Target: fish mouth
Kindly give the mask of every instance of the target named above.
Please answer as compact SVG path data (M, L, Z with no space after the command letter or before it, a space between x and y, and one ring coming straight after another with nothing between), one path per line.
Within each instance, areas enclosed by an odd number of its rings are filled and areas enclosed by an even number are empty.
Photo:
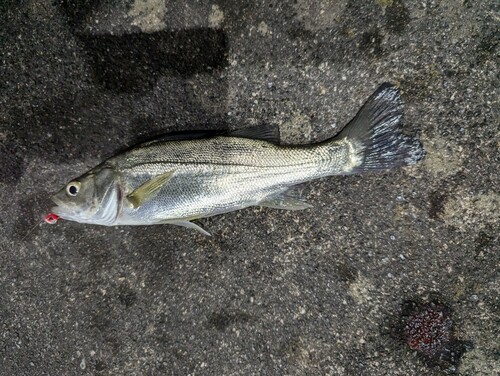
M61 217L66 214L64 211L64 204L61 200L54 196L50 198L56 205L51 208L51 213L55 214Z
M51 213L58 215L60 217L64 216L61 214L63 214L60 207L58 206L54 206L50 209Z

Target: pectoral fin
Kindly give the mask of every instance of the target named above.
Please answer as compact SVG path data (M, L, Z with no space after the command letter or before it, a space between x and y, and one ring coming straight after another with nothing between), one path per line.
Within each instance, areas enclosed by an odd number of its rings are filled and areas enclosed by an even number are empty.
M211 236L211 234L198 225L188 220L182 220L178 219L180 220L170 220L162 222L162 223L169 224L186 227L187 228L193 229L205 235L210 236Z
M299 198L293 197L285 194L281 194L276 196L273 196L259 203L259 206L261 206L278 209L293 210L302 210L312 208L312 206L303 200Z
M174 172L175 171L170 171L163 174L153 178L144 183L127 196L129 202L133 208L138 208L156 195L166 182L170 180Z

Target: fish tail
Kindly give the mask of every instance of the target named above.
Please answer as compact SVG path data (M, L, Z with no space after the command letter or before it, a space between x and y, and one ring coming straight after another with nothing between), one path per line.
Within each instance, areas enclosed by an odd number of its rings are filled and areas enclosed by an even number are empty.
M403 104L398 88L388 83L384 83L373 93L350 123L335 137L336 141L346 141L350 147L351 161L349 173L358 173L368 171L382 170L415 164L425 156L425 152L418 138L406 135L402 131Z

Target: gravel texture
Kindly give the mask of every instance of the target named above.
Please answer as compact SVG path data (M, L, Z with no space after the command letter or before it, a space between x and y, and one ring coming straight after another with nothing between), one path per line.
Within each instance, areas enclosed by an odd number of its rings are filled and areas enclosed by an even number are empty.
M499 375L500 253L500 6L497 0L425 0L221 1L215 2L147 0L124 1L1 0L0 9L0 375ZM405 100L405 128L419 133L428 157L416 167L379 174L330 178L303 185L299 191L315 209L297 212L252 208L199 221L212 237L174 226L105 228L61 221L56 225L36 225L52 206L48 197L72 178L136 142L172 130L238 128L267 124L279 125L284 142L307 143L334 135L356 112L362 103L382 82L397 83ZM441 343L460 342L460 350L448 360L432 362L404 340L404 308L411 301L414 307L440 307L435 314L411 316L446 325Z

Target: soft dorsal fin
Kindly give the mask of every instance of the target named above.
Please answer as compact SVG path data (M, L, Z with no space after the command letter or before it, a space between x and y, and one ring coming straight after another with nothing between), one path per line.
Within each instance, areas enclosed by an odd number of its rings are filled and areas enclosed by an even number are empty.
M127 196L129 202L133 208L138 208L156 195L166 182L170 180L174 172L175 171L169 171L161 175L155 177L147 181L140 186Z
M142 143L141 146L146 146L154 144L160 142L189 140L207 138L218 136L226 134L226 131L216 130L198 130L194 131L179 131L173 132L158 136L155 139Z
M258 126L247 128L240 129L228 132L225 136L236 137L254 139L266 141L276 144L280 142L280 136L279 127L277 126L265 125L267 126Z
M141 146L148 146L160 142L179 141L208 138L219 136L237 137L261 140L278 144L280 141L280 136L279 127L275 126L255 126L231 131L223 130L205 130L183 131L179 131L166 134L159 136L152 140L142 143Z

